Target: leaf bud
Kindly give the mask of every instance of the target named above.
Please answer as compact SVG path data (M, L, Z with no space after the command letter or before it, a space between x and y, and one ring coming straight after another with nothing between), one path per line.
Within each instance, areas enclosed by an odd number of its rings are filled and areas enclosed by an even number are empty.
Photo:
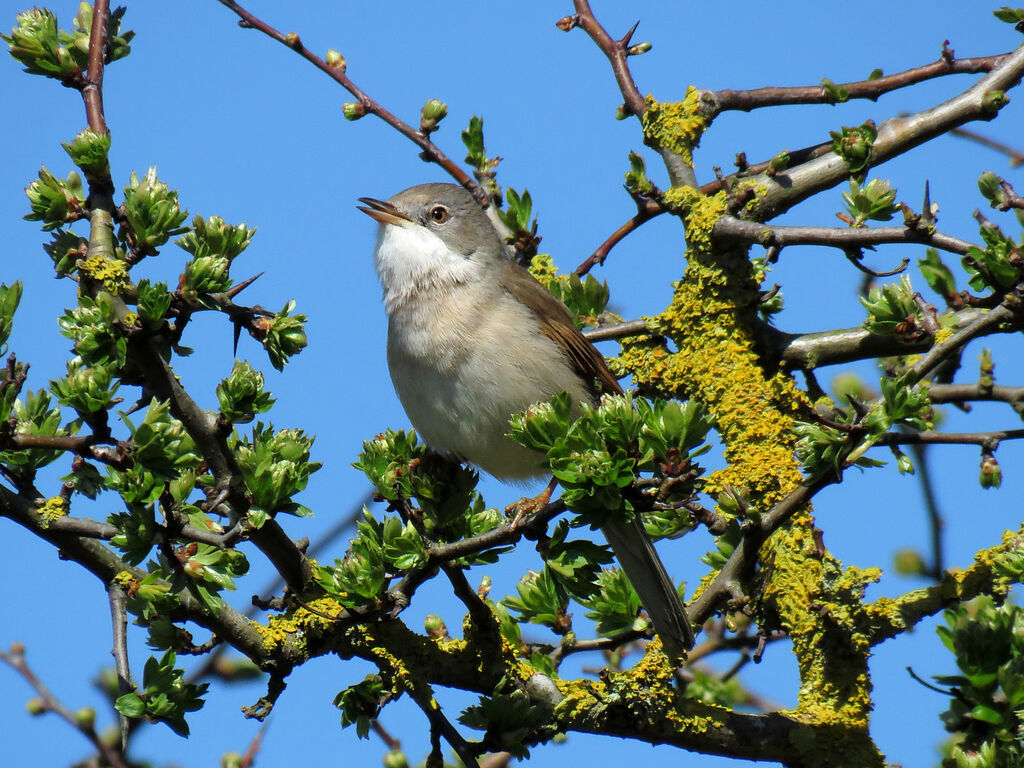
M48 711L48 707L43 699L39 697L32 697L26 701L26 710L30 715L37 716L44 714Z
M366 108L359 102L347 102L342 105L343 114L346 120L355 121L366 115Z
M79 728L86 730L91 730L94 728L96 715L94 708L86 706L79 709L74 713L75 721Z
M994 455L988 451L983 451L981 462L979 481L982 488L997 488L1001 485L1002 477L1001 469Z
M326 56L326 63L331 67L340 70L343 74L347 68L347 62L344 56L338 51L334 49L328 49Z
M638 44L633 45L627 48L626 53L629 56L641 55L651 50L653 44L648 41L645 41Z
M430 99L422 107L421 111L420 132L429 133L437 129L437 124L447 115L447 105L443 102L437 99Z

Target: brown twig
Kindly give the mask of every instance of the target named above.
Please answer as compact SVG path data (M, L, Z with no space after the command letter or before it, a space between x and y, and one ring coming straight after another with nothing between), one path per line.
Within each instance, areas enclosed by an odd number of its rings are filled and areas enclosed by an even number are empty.
M887 433L875 441L875 445L884 446L944 444L953 445L968 445L989 446L993 447L1003 440L1024 439L1024 429L1011 429L982 432L948 433L927 431L919 432L899 432Z
M875 100L885 93L931 79L954 74L974 74L992 71L1008 54L957 59L944 55L934 62L890 75L834 85L835 89L847 91L849 99L866 99ZM823 84L813 86L767 87L745 90L726 89L702 93L702 102L707 104L715 114L731 110L749 111L758 108L787 105L835 103L836 99Z
M42 701L46 711L52 711L87 738L96 750L115 768L128 768L127 764L118 752L103 742L92 724L86 719L80 720L66 707L57 698L39 679L32 671L25 659L24 647L19 643L15 643L8 651L0 650L0 660L6 663L22 676L36 692Z
M1024 163L1024 153L1006 144L992 139L972 130L961 128L957 128L949 132L953 135L968 139L982 145L1004 154L1010 158L1010 163L1011 167L1018 167Z
M109 133L105 120L102 90L104 71L104 65L107 43L107 28L109 20L109 0L95 0L90 31L88 67L86 82L81 91L87 114L89 128L97 133Z
M281 32L260 19L233 0L217 0L240 18L239 26L257 30L292 50L326 74L350 93L367 113L376 116L418 146L425 158L438 164L455 180L474 195L480 205L487 205L489 201L488 193L477 182L430 140L430 132L421 131L408 124L386 109L361 89L347 76L344 66L332 66L303 45L298 34Z
M591 38L608 59L623 98L627 112L638 117L646 111L646 103L630 72L627 60L627 50L635 25L625 37L615 40L610 35L597 20L592 11L588 0L574 0L576 26L582 28Z
M759 524L746 527L742 538L711 584L690 603L686 611L693 626L700 626L709 618L723 601L742 594L742 582L748 575L756 560L760 545L791 516L825 487L836 481L834 476L827 475L807 484L801 485L792 491L762 517Z
M111 617L113 641L112 654L115 661L115 670L117 675L119 695L124 695L133 691L134 687L131 677L127 646L127 624L126 595L120 585L112 580L107 586ZM129 730L129 719L118 711L119 728L121 740L121 755L125 754L127 749Z
M877 227L835 227L770 225L741 219L731 216L723 216L715 222L713 234L716 238L760 244L765 247L775 246L781 249L791 245L823 245L845 250L852 248L869 248L876 245L901 243L912 244L925 244L953 253L964 255L973 244L940 232L901 226Z

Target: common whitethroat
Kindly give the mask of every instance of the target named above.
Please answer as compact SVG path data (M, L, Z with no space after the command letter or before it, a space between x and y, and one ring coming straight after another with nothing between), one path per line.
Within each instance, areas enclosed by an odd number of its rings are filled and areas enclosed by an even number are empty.
M374 257L388 320L387 360L395 390L415 429L433 450L476 466L501 480L521 481L544 475L540 455L507 438L511 416L565 391L575 402L595 405L602 394L623 392L603 358L578 330L567 308L525 269L507 257L496 229L468 191L454 184L432 183L410 187L385 201L363 197L359 209L380 223ZM693 632L674 586L644 530L638 514L629 522L614 519L601 528L653 623L667 653L678 660L694 644Z

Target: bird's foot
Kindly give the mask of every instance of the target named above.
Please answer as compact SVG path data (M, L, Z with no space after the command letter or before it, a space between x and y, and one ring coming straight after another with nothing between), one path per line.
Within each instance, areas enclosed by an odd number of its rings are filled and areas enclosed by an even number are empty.
M552 494L557 484L557 480L553 477L546 488L538 496L524 498L506 507L505 515L512 518L510 525L512 529L517 528L525 516L542 509L549 503Z

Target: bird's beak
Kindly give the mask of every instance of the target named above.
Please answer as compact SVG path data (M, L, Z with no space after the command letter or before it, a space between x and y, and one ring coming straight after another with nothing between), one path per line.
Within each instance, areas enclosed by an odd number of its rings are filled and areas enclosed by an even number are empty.
M397 209L394 205L389 202L367 197L362 197L357 199L365 205L356 208L382 224L392 224L401 226L414 221L411 217Z

